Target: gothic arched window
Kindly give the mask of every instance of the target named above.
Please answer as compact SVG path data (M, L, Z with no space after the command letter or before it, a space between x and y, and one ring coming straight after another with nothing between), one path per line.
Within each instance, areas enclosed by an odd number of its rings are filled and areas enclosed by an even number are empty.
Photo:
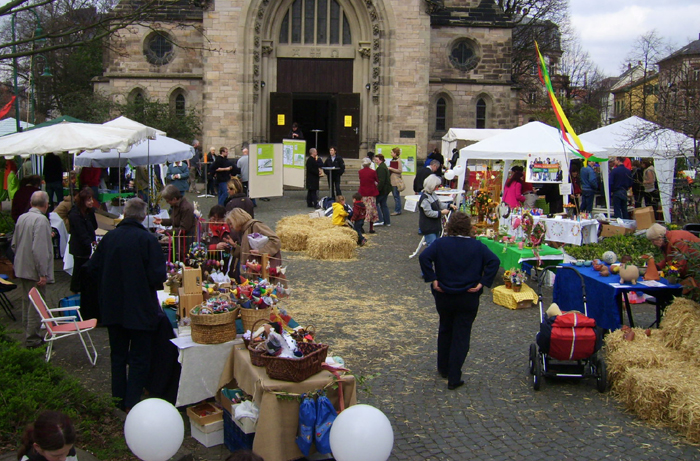
M281 24L279 44L334 45L332 44L352 45L352 35L347 17L337 0L295 0L288 9Z

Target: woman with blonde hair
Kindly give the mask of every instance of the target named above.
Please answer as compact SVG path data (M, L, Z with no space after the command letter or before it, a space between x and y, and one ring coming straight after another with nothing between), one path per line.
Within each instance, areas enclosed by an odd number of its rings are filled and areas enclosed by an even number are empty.
M242 183L239 178L234 176L229 181L227 185L228 195L224 202L224 206L227 212L231 211L235 208L242 208L252 216L250 217L254 217L254 205L251 199L247 197Z
M226 215L226 220L231 230L237 232L239 236L239 241L234 254L241 262L253 259L257 259L261 254L266 253L270 256L270 267L277 267L281 265L281 240L272 229L260 221L253 219L251 215L241 208L235 208ZM257 233L268 238L267 242L259 248L253 249L249 240L249 235Z

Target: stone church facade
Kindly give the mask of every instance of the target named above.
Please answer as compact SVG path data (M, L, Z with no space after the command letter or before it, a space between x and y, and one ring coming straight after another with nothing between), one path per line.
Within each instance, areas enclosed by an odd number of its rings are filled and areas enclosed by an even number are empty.
M151 24L131 27L119 34L105 53L104 75L95 81L95 89L120 98L147 98L168 101L177 112L194 107L203 114L203 146L239 146L244 142L279 142L289 131L292 122L299 122L310 148L317 144L322 154L333 144L346 158L361 158L378 143L417 144L419 156L423 158L449 128L507 128L514 127L517 95L511 79L512 25L490 0L212 0L196 6L184 0L157 11Z

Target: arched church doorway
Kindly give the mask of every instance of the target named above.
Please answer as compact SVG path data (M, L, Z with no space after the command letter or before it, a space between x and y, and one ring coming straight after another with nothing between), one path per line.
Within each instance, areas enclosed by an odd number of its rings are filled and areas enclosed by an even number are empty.
M279 142L288 135L293 122L298 123L305 136L308 148L317 146L321 154L327 153L330 146L336 146L341 155L348 158L359 158L362 130L361 105L369 102L363 99L357 89L364 88L368 81L367 69L362 65L362 57L357 54L358 40L362 35L356 11L352 6L352 0L289 0L277 11L269 33L271 42L276 41L274 59L269 59L269 69L262 69L262 75L273 79L269 88L268 125L270 142Z

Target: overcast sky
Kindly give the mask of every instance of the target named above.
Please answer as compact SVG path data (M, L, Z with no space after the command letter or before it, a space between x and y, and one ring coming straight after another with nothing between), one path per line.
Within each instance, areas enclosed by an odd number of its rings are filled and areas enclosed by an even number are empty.
M629 53L636 39L641 35L655 28L658 35L673 43L675 50L698 38L700 33L700 0L569 0L571 22L577 32L584 50L588 51L592 61L608 76L619 76L622 64Z

